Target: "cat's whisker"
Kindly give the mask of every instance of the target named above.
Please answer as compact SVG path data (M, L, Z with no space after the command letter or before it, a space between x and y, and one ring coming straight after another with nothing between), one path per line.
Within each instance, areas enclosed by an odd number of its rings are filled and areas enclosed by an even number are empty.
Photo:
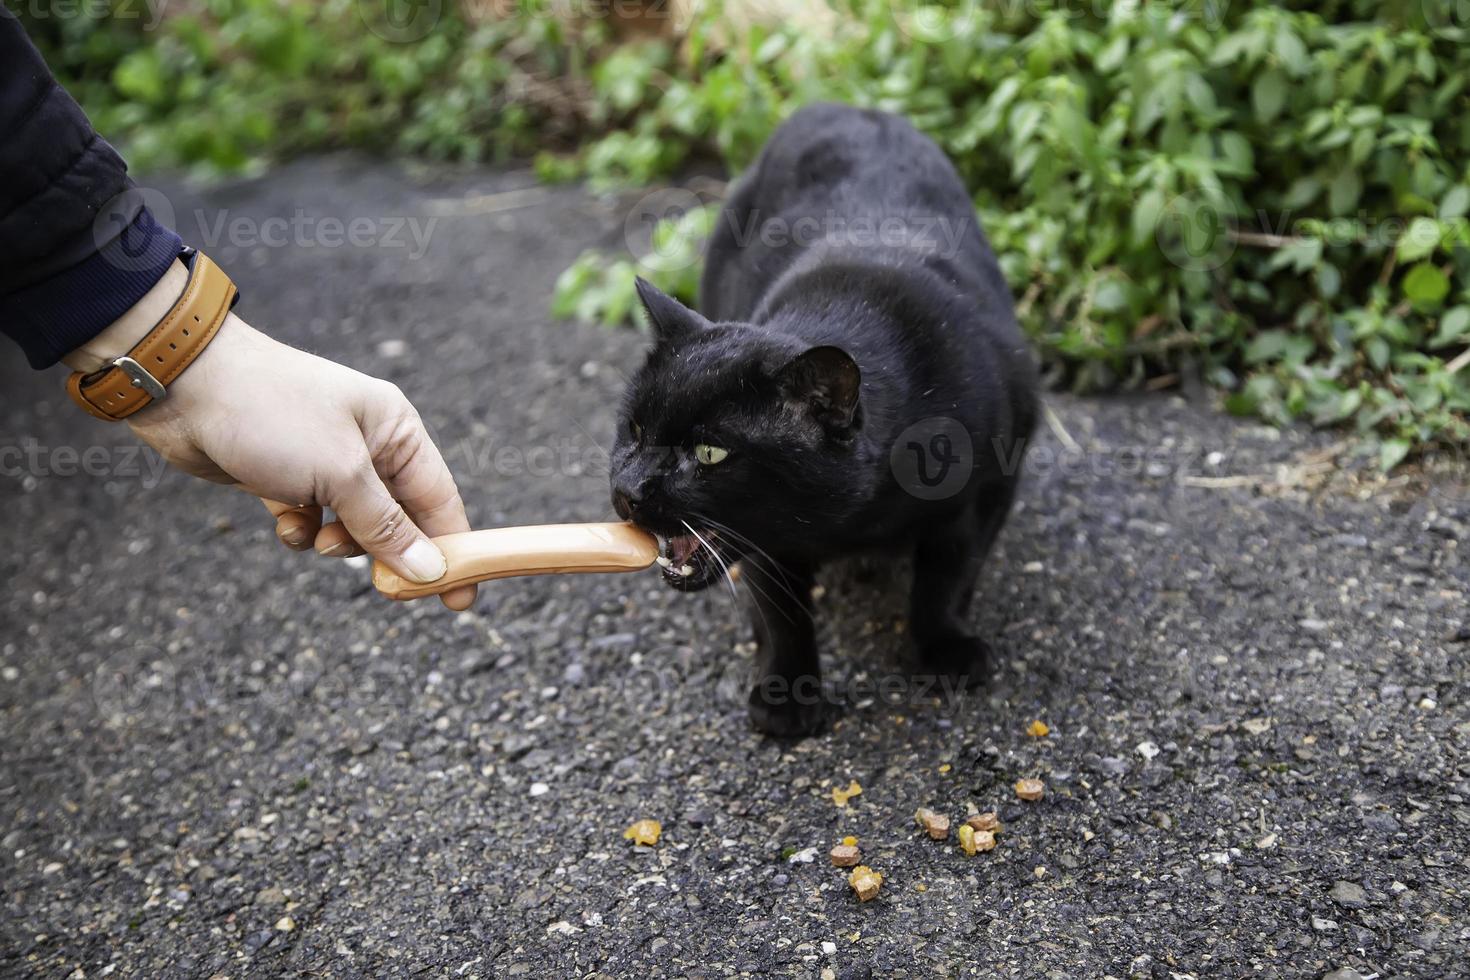
M737 544L741 544L764 556L774 568L776 574L770 578L779 590L796 603L797 607L805 617L815 623L815 617L808 608L808 603L785 584L784 580L788 572L783 565L743 534L717 521L712 520L701 514L694 514L698 520L735 540ZM720 564L726 568L726 577L730 578L728 568L719 554L687 521L680 520L682 524L706 547ZM756 584L748 575L742 581L774 606L785 607L780 603L776 603L768 592ZM769 633L762 606L758 602L755 607Z
M773 582L783 594L795 601L808 618L815 620L813 615L807 608L807 600L786 585L784 580L791 573L784 565L746 536L726 525L700 515L696 515L701 521L733 539L737 543L749 549L765 559L777 574L772 577ZM764 590L756 589L763 595L770 596Z
M681 520L681 524L693 535L710 554L722 570L723 576L730 587L732 599L738 604L738 596L735 591L734 582L730 574L730 568L715 548L691 525L686 521Z

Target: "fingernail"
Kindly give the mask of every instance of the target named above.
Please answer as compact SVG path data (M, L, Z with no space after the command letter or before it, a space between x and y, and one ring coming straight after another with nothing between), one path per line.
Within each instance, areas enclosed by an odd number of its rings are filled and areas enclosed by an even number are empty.
M293 527L286 530L281 536L282 541L293 547L299 547L305 543L305 531L297 527Z
M352 552L351 546L344 542L340 542L320 552L323 556L335 558L344 558L349 556Z
M403 553L402 561L414 581L421 583L433 582L442 577L447 571L447 563L440 551L427 539L419 538Z

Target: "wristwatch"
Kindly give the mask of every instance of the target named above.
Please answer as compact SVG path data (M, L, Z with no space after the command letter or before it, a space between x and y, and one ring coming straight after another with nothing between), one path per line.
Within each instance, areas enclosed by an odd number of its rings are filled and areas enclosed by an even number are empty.
M167 398L167 388L198 356L215 336L239 295L234 283L209 257L188 246L179 255L191 272L184 292L171 309L137 345L99 370L88 373L74 372L68 378L67 389L72 399L96 418L118 422L154 402Z

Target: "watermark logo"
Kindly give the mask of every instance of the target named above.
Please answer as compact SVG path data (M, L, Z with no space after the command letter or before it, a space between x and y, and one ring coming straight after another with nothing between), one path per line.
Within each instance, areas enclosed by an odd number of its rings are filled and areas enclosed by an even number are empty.
M931 0L890 0L896 30L913 40L930 44L941 44L972 33L980 26L982 15L981 0L963 0L951 5L942 5Z
M438 23L443 14L444 0L358 0L359 16L370 31L379 37L392 43L414 43L426 37Z
M157 257L153 250L155 239L176 226L176 214L172 202L161 191L135 185L115 196L99 209L92 226L94 244L114 267L124 271L146 271L157 266ZM137 223L136 218L145 209L152 215L153 222Z
M659 229L665 223L677 225L684 216L703 207L705 202L694 192L683 188L667 187L655 191L641 198L627 214L624 224L624 241L629 252L641 266L652 271L665 272L688 268L700 260L701 250L676 230L672 235Z
M1180 268L1192 271L1211 271L1224 265L1234 254L1236 243L1225 215L1213 204L1182 194L1167 202L1155 226L1155 238L1160 249L1170 262Z
M970 481L975 461L974 443L969 433L958 420L942 416L922 420L904 430L895 441L890 452L890 469L900 486L916 498L931 501L950 498L961 492Z
M1421 0L1421 10L1426 25L1430 31L1441 37L1451 40L1466 40L1470 32L1470 0Z

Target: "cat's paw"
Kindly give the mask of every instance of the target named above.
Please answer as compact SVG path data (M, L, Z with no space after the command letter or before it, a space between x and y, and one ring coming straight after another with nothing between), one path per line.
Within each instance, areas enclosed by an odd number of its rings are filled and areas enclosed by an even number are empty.
M757 685L751 688L748 703L748 712L751 723L758 731L778 738L800 738L815 734L822 729L826 718L825 706L821 700L796 699L790 696L771 698Z
M919 671L947 680L957 689L972 689L987 682L992 672L992 653L987 643L978 637L955 635L936 638L919 646Z

